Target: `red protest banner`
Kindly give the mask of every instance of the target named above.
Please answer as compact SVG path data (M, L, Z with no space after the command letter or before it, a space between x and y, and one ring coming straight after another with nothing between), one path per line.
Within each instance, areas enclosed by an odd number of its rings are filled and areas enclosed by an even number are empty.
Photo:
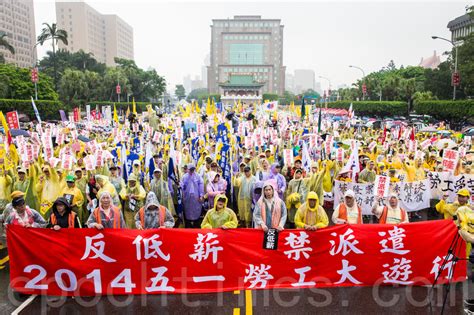
M448 172L454 172L455 169L457 165L459 157L459 151L447 149L445 149L443 153L443 158L442 163L443 167L443 171Z
M79 122L80 120L80 112L78 107L75 107L73 110L74 118L74 122Z
M6 118L8 126L11 129L20 129L19 120L17 111L6 112Z
M187 229L129 230L63 229L59 231L9 226L7 230L8 247L10 256L10 281L13 289L23 293L56 295L139 294L219 292L246 289L295 288L305 287L366 286L377 284L427 285L433 282L442 264L457 230L452 220L442 220L398 225L342 225L316 231L294 230L285 230L279 233L277 250L266 250L262 248L264 231L251 229L209 230ZM453 281L464 281L466 277L466 261L460 260L454 272ZM448 261L437 283L445 283L452 266ZM465 257L465 245L463 241L455 255Z

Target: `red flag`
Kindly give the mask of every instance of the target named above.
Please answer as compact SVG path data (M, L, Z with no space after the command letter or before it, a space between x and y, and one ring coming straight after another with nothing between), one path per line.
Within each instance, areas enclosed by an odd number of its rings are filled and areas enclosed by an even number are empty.
M414 132L415 128L413 126L410 136L410 140L414 141L415 139L415 130Z
M382 143L383 145L386 139L387 127L385 124L384 129Z

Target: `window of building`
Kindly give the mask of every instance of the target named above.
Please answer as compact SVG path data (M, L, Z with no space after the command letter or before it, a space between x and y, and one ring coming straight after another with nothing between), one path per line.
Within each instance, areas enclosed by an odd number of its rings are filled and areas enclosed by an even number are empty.
M251 65L258 64L262 64L263 62L264 49L263 44L230 44L229 54L230 64L246 64Z

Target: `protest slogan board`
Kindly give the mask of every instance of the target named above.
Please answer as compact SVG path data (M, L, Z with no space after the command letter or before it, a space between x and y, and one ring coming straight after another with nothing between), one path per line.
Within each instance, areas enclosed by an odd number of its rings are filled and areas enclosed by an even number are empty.
M279 233L277 250L266 250L262 248L264 232L256 229L205 230L191 229L165 229L149 230L113 229L98 230L94 229L35 229L12 225L7 228L7 237L10 260L11 287L18 292L32 294L93 296L100 294L117 294L204 293L251 289L299 288L372 285L377 284L426 285L434 282L438 269L442 272L438 283L446 283L452 264L448 263L441 271L441 265L458 230L452 220L440 220L397 225L341 225L315 231L295 230L285 230ZM466 261L460 260L454 272L453 281L463 281L466 277ZM464 241L455 254L461 257L466 251ZM48 247L48 251L38 249Z
M448 197L447 201L452 202L456 201L456 193L461 189L465 188L469 190L472 196L474 192L474 174L466 174L454 175L449 172L428 172L426 177L430 180L431 199L442 199L443 195L447 195Z
M389 193L394 193L398 195L400 207L408 211L417 211L423 209L429 208L430 205L431 193L429 181L427 178L426 180L413 182L403 182L391 183L389 190ZM375 183L365 184L356 184L349 182L335 181L333 192L334 192L334 206L336 207L339 203L343 202L343 195L348 189L352 189L355 193L355 200L362 209L362 213L365 215L372 215L372 208L376 200L376 196L374 195Z

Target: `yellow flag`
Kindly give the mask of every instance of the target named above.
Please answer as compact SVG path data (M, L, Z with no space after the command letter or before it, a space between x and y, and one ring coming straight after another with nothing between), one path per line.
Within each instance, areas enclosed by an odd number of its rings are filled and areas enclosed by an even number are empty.
M126 115L125 119L129 119L128 118L130 114L130 109L128 104L126 114L124 115Z
M6 136L9 131L9 128L3 113L4 112L0 111L0 120L2 125L4 129L5 134Z
M210 116L212 114L211 103L209 96L207 101L206 108L206 115Z
M137 114L136 108L136 104L133 96L132 101L132 109L134 114Z
M113 119L117 124L119 124L119 120L117 112L115 102L114 104Z
M201 110L199 106L199 102L197 100L196 102L196 112L199 113L201 112Z

